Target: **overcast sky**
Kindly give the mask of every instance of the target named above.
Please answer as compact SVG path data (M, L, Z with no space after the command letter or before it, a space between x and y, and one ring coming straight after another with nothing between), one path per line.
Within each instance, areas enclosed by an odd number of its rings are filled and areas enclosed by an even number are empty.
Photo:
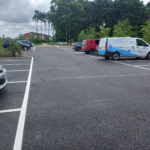
M5 37L16 37L20 34L21 34L29 32L35 32L35 25L33 21L32 22L32 17L34 14L34 10L36 9L46 12L49 10L50 4L50 0L0 0L0 37L2 37L4 33ZM147 3L150 0L142 0L145 2L143 3Z

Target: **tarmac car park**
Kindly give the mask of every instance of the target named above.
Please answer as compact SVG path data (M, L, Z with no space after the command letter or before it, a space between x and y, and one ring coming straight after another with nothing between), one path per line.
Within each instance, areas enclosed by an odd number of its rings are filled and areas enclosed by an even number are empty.
M43 46L35 48L35 51L26 51L25 53L29 52L31 57L9 58L0 58L0 63L7 69L8 81L8 85L0 94L0 149L12 150L21 150L20 146L24 150L32 149L41 150L41 149L48 150L58 150L63 149L67 150L76 149L82 150L83 149L90 150L95 148L105 150L103 149L119 150L123 149L144 150L148 149L150 145L149 141L150 137L149 124L150 120L149 116L150 112L149 92L150 88L150 61L143 59L136 60L135 57L125 58L121 58L117 61L107 60L101 56L93 55L86 55L82 52L73 51L71 47L62 47Z
M4 77L4 73L6 73L5 69L2 68L3 70L3 80L5 79L7 83L7 84L7 86L1 91L0 92L0 136L0 141L4 141L2 142L0 142L0 149L3 149L12 150L14 139L19 118L19 114L21 111L23 103L25 93L26 85L28 80L28 76L30 68L31 62L32 57L28 57L14 58L9 57L7 58L0 58L0 64L2 64L7 70L7 74L8 82L7 82L6 77L5 75ZM0 72L0 80L2 76ZM2 88L6 85L5 83ZM1 89L1 85L0 87Z

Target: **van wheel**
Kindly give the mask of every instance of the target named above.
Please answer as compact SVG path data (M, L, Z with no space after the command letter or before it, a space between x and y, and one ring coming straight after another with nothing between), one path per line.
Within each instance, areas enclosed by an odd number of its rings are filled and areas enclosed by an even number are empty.
M115 52L114 54L113 52L112 59L116 61L119 60L120 55L118 54L120 53Z
M149 52L146 57L149 61L150 59L150 52Z

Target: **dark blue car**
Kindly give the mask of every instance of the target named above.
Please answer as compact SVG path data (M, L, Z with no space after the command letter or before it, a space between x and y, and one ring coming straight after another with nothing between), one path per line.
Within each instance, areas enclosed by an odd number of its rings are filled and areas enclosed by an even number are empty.
M27 47L27 49L31 49L29 48L33 47L33 45L30 41L26 40L20 40L19 42L25 45L29 45Z
M76 51L80 51L82 46L82 43L80 42L75 42L73 46L73 49Z
M31 48L32 46L33 48L33 45L30 41L24 40L17 41L15 40L11 42L14 42L22 47L23 50L27 50ZM11 43L7 38L3 44L3 47L6 49L8 49L10 46Z

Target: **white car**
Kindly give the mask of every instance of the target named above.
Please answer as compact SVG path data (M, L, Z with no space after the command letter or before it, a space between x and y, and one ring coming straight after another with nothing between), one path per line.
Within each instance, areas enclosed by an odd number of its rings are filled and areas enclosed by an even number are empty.
M103 56L107 59L111 58L110 57L115 60L118 60L120 56L121 57L139 57L144 57L148 59L150 59L150 45L143 40L139 38L127 37L115 37L111 38L102 38L100 41L98 51L97 49L98 54Z
M6 87L7 83L7 72L5 68L1 65L0 66L0 90L4 89Z

